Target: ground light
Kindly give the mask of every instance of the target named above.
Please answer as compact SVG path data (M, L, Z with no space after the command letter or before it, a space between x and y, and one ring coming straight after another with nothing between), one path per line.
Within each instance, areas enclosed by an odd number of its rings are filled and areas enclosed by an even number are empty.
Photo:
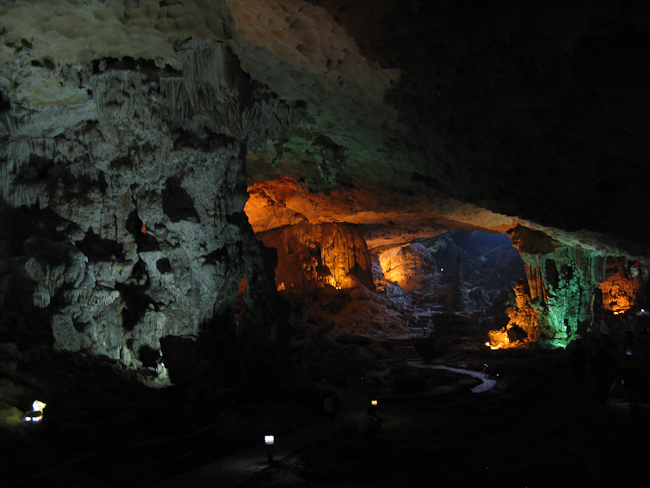
M269 463L273 463L273 454L274 436L272 435L265 435L264 437L264 441L267 447L267 458Z
M368 407L367 414L371 416L372 417L377 417L377 409L378 401L376 400L371 400L371 405Z
M46 406L45 403L38 400L35 400L32 405L32 411L28 412L24 419L26 423L27 422L40 422L43 417L43 411Z

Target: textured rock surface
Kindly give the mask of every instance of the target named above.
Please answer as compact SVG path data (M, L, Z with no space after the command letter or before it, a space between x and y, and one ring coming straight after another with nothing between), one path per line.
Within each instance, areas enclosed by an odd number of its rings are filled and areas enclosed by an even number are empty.
M142 353L160 350L159 338L169 336L197 337L203 323L228 312L238 292L237 285L246 273L242 257L254 238L242 210L246 200L244 162L247 144L258 144L271 134L278 134L291 124L293 111L262 88L252 84L225 43L187 41L160 68L144 60L105 58L77 67L79 88L87 98L62 101L67 107L23 105L17 99L5 117L0 171L2 176L3 322L10 316L19 322L52 321L54 349L103 354L132 366L142 366Z
M374 289L370 259L364 238L354 226L335 224L324 224L318 225L299 224L256 235L267 246L278 250L278 264L274 274L278 289L303 291L308 283L319 283L341 288L353 288L357 280L367 288Z
M410 289L422 285L417 277L425 275L425 279L430 279L435 273L433 258L427 248L420 243L415 243L402 247L393 248L384 252L379 255L379 260L385 279L398 283L402 289Z
M627 262L627 260L620 258L609 258L605 264L605 276L598 286L599 291L603 294L601 300L603 305L603 309L610 311L616 314L624 313L639 303L644 285L643 277L640 271L638 262Z
M538 340L546 344L564 346L578 334L586 333L593 321L593 307L596 287L605 279L605 256L594 254L579 247L571 247L557 242L542 233L519 227L509 233L525 264L528 286L517 285L517 308L508 312L511 319L508 329L518 326L526 332L525 342L534 342Z

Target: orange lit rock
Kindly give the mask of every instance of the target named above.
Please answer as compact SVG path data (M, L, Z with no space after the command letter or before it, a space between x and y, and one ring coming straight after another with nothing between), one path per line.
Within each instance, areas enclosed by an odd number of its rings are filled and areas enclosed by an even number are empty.
M331 224L311 225L303 223L257 234L257 238L263 242L265 246L278 249L278 262L275 279L278 287L283 285L286 290L303 290L307 283L314 282L340 287L354 288L357 281L370 289L374 289L370 259L364 238L354 226L339 224Z
M602 293L602 304L604 309L611 311L616 314L624 313L634 305L641 290L641 281L638 275L633 277L625 259L621 258L608 258L606 265L606 269L605 278L598 287Z
M402 289L408 290L419 287L420 283L419 276L424 274L428 276L434 273L433 266L433 259L429 251L421 244L416 243L405 246L393 248L384 252L379 255L379 259L384 275L386 279L398 283Z
M500 330L491 331L488 333L490 341L487 344L493 349L520 347L534 344L540 339L540 313L532 304L532 300L528 291L525 280L522 279L515 285L514 290L516 298L516 305L507 308L507 313L509 320L507 326Z
M328 193L316 193L303 188L296 180L288 177L281 177L252 183L248 188L249 198L245 207L245 212L255 233L304 222L315 224L338 222L358 225L370 249L388 245L404 244L419 238L425 238L438 235L450 228L504 232L517 224L512 218L449 199L436 198L426 193L415 196L414 190L388 192L377 187L358 185L354 188L339 188Z

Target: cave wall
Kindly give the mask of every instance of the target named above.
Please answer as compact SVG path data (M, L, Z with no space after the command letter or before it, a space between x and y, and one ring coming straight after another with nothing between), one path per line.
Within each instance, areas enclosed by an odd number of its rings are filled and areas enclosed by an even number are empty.
M272 247L278 250L278 263L275 274L276 285L281 289L301 291L305 289L309 283L321 283L339 287L352 287L352 281L357 280L370 289L375 290L371 268L371 261L365 241L360 231L353 226L342 224L327 224L313 225L302 223L295 225L256 234L266 247Z
M106 355L134 367L153 364L160 348L159 340L166 336L197 337L202 325L229 311L246 270L243 257L255 240L243 210L246 200L245 155L249 147L263 144L267 137L281 134L295 120L296 112L244 75L235 56L224 43L187 40L164 64L129 58L105 58L74 66L59 66L56 71L74 70L79 88L86 96L73 105L24 106L17 103L3 111L0 127L0 211L1 341L31 348L29 336L37 323L44 342L59 350Z

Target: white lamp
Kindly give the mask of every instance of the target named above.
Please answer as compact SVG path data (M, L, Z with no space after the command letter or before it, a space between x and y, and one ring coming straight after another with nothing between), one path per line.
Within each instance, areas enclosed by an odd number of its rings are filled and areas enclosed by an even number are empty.
M267 447L267 458L269 463L273 463L273 454L274 436L272 435L265 435L264 437L264 441Z

